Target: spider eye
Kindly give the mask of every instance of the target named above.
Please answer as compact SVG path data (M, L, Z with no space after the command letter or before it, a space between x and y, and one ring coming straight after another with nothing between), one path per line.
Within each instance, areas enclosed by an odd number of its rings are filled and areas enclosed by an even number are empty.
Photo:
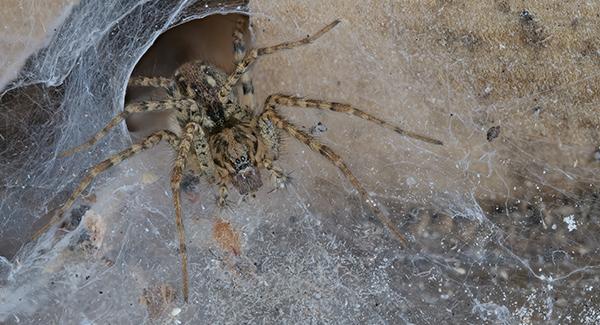
M245 162L246 161L246 157L244 156L242 156L241 159L242 162Z
M235 161L237 165L238 164L240 163L240 159L236 159Z

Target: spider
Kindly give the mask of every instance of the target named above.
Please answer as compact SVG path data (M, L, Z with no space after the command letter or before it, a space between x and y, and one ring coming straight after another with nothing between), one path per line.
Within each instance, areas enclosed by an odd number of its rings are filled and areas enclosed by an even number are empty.
M181 135L167 130L158 131L94 166L86 174L68 199L57 211L51 221L38 231L36 237L61 221L63 215L95 178L102 172L143 150L149 149L165 139L177 153L170 179L179 244L179 253L182 265L183 297L187 303L189 294L186 245L180 193L183 172L187 165L197 165L198 175L208 177L219 185L218 207L223 208L227 202L229 183L243 196L254 193L263 185L260 172L264 167L270 174L276 188L286 187L290 178L274 163L279 157L282 131L298 140L323 156L338 168L373 211L375 215L402 244L406 243L405 238L390 219L381 210L339 155L293 124L284 119L277 111L277 106L292 106L340 112L356 116L403 135L433 144L442 145L441 141L402 129L372 115L347 104L280 94L271 95L266 99L262 113L255 114L252 105L242 105L242 101L253 102L253 84L248 72L253 63L262 56L312 43L339 24L341 20L336 20L312 35L299 40L251 50L246 53L242 30L244 22L240 19L236 26L233 38L235 69L230 75L203 61L188 62L179 67L172 78L156 77L132 77L128 86L156 87L165 89L169 96L166 100L131 103L88 141L61 154L67 156L93 145L130 114L161 110L173 111L181 128ZM233 87L242 87L238 97L233 91Z

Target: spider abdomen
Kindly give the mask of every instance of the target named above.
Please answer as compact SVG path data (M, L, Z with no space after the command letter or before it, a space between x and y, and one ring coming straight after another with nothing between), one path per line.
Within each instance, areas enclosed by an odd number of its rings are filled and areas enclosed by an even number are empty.
M226 83L227 75L221 70L213 66L206 64L201 61L195 61L193 62L186 63L179 67L175 73L174 77L177 87L181 94L185 97L196 99L200 102L218 102L218 93L222 86Z

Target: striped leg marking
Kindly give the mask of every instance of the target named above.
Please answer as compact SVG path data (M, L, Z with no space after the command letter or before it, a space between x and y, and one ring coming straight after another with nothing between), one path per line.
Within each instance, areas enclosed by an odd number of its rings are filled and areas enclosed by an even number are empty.
M150 101L134 103L127 105L124 111L114 116L108 124L85 143L66 151L62 152L58 157L66 157L92 146L106 135L110 130L116 126L128 116L133 113L145 112L161 110L170 110L175 109L179 110L186 109L191 106L196 105L193 100L164 100L162 101Z
M202 129L203 128L198 128L197 132L194 137L193 142L194 151L197 158L196 164L200 175L204 175L212 177L215 169L213 160L208 141L208 137Z
M248 69L240 76L241 86L239 93L239 97L241 105L251 111L254 109L254 88ZM233 34L233 41L234 59L236 67L246 56L246 49L243 32L246 19L238 19L235 30Z
M33 239L36 239L53 226L62 221L63 215L73 204L81 194L99 174L111 167L116 165L139 152L143 150L148 149L154 146L164 139L168 140L170 142L176 139L176 135L169 131L159 131L144 139L141 143L135 144L124 150L101 162L88 171L88 172L68 199L56 212L50 222L43 227L34 234Z
M384 128L389 129L403 135L422 141L438 145L443 145L442 141L425 136L420 134L405 130L397 126L391 124L370 114L346 104L313 99L307 99L300 97L276 94L268 97L266 105L267 109L273 109L277 105L290 106L288 107L313 108L345 113L356 116L360 118L377 124Z
M384 224L391 233L398 239L402 246L407 246L407 241L391 220L386 216L359 181L353 174L344 162L341 157L328 147L320 143L312 137L281 117L273 109L268 109L260 116L271 120L276 127L285 131L289 134L315 151L318 152L326 158L342 172L350 182L352 186L356 189L372 210L380 222Z
M190 123L186 125L180 140L174 165L171 177L171 188L173 196L173 202L175 209L176 224L177 228L179 243L179 254L181 258L182 268L183 294L184 300L187 304L189 297L189 279L187 267L188 261L185 236L185 232L182 215L180 192L180 186L186 161L191 148L194 137L200 127L195 123Z
M231 91L232 87L236 85L242 76L242 75L246 73L250 66L259 56L271 54L281 50L290 49L312 43L340 23L340 19L335 21L326 26L313 35L306 37L301 40L281 43L273 46L256 49L251 50L242 61L238 63L233 73L229 76L225 85L223 85L218 95L221 102L225 105L228 95Z
M163 88L169 91L174 88L174 82L172 79L163 77L155 77L138 76L130 78L128 85L129 86L152 87L159 88Z
M139 76L131 77L128 83L128 87L148 87L161 88L165 90L171 97L178 99L182 98L181 94L177 89L175 81L172 79L164 77L155 77Z

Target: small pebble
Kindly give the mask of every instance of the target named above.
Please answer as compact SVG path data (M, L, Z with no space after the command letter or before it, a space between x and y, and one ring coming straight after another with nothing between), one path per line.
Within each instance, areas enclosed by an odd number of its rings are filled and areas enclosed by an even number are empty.
M496 138L500 135L500 126L494 126L487 130L487 140L490 142Z

